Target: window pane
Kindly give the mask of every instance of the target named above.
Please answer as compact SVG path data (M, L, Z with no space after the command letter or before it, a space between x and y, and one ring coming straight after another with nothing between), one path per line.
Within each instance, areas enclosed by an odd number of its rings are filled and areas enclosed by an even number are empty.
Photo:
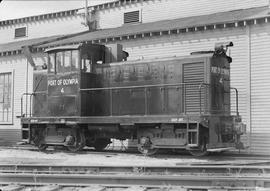
M64 63L63 68L64 66L63 71L63 72L67 72L71 71L71 51L65 51L64 54Z
M82 69L81 67L82 72L85 72L90 73L91 71L91 61L88 59L83 59L82 62Z
M54 54L49 54L49 63L48 68L49 66L49 71L50 73L54 73L55 71L55 54L53 53Z
M61 73L63 71L62 67L63 69L62 63L63 65L63 52L57 52L56 55L56 71L57 73Z
M79 69L78 53L78 51L77 50L73 50L72 53L72 59L71 66L73 71L73 67L75 69Z

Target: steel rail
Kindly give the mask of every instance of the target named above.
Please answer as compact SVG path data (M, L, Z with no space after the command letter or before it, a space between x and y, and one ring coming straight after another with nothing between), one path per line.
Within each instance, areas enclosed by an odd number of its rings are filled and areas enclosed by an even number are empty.
M64 174L40 174L28 173L22 174L4 173L0 173L0 183L3 184L19 183L20 184L35 184L39 185L46 184L53 184L74 186L77 185L91 185L95 184L104 185L129 185L152 186L159 186L163 185L178 186L216 186L239 187L255 188L256 187L270 188L270 176L264 177L266 176L218 176L196 175L198 174L190 175L177 176L167 175L145 175L123 174L111 174L105 175L101 174L95 175L86 175L72 174L68 175Z
M53 184L65 186L75 186L108 185L117 187L120 186L143 186L147 187L152 186L178 186L190 188L195 187L202 188L200 187L208 188L213 187L232 188L240 190L245 189L251 190L258 187L270 189L270 166L262 166L250 165L252 166L240 165L200 165L160 166L106 166L102 165L82 166L43 165L27 165L23 164L15 165L8 164L4 165L0 165L0 184L7 185L16 183L20 185L44 185Z
M107 185L109 184L103 185L75 185L77 186L61 185L57 184L53 185L47 184L49 185L27 184L21 184L19 185L13 184L9 185L5 185L1 187L0 188L1 189L11 191L23 191L28 190L57 191L67 191L74 190L79 191L77 190L90 191L110 191L114 190L115 191L119 189L119 190L124 191L248 191L258 191L258 187L256 188L238 187L216 186L176 186L166 185L156 186L152 186L122 185ZM259 189L262 191L260 187Z
M240 165L235 166L233 165L195 165L165 166L107 166L103 165L81 166L77 166L45 165L0 165L0 170L1 176L11 175L12 174L20 176L20 175L29 174L40 175L38 174L57 175L104 175L113 174L138 175L142 176L147 175L178 176L188 176L192 175L201 176L216 176L231 177L240 176L247 177L252 176L265 177L270 180L270 165L266 166L250 165L252 166Z

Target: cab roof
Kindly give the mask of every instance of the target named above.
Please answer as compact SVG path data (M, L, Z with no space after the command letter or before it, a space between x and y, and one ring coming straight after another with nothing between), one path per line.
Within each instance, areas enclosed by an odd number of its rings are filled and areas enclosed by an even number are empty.
M46 49L44 52L48 53L51 52L59 51L68 50L76 50L80 48L81 44L77 44L77 45L60 46Z

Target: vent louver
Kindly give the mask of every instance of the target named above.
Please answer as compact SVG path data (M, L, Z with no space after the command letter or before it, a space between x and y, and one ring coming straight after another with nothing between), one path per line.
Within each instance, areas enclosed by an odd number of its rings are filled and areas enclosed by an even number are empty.
M21 27L23 28L16 28L15 31L15 38L21 37L25 37L26 35L26 27Z
M196 63L188 63L183 65L183 81L186 85L185 90L185 98L186 112L189 113L195 112L199 112L200 108L200 100L199 89L199 85L204 82L204 64L203 62L200 62ZM202 101L201 107L203 108L204 106L205 97L204 93L202 93L201 101ZM202 90L202 92L206 91Z
M124 13L124 24L131 23L135 23L140 21L140 15L139 17L140 12L138 11L131 11L133 12L128 12Z

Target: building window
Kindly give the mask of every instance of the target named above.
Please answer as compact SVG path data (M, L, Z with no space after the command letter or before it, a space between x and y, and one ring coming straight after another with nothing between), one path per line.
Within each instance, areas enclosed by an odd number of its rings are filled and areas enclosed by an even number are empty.
M15 38L24 37L26 36L26 27L22 27L20 28L16 28L15 31Z
M11 102L12 94L12 73L10 72L8 73L0 73L0 123L8 123L12 122L12 106Z
M137 11L128 12L124 13L124 24L133 23L141 22L140 21L140 12L139 10Z

